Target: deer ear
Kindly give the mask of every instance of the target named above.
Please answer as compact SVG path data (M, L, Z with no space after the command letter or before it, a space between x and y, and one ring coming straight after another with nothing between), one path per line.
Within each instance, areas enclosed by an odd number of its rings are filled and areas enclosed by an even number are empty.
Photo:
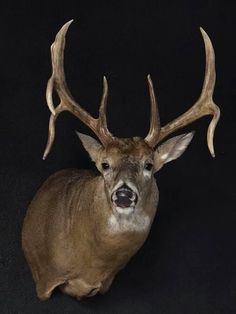
M92 137L81 133L76 131L76 133L81 141L85 149L89 154L92 160L95 162L97 161L99 154L102 148L102 145L96 140Z
M164 164L170 162L168 161L174 160L181 156L184 151L185 151L192 139L194 134L194 132L189 132L191 133L188 133L173 137L165 142L156 149L154 153L154 165L155 171L157 171L161 169Z

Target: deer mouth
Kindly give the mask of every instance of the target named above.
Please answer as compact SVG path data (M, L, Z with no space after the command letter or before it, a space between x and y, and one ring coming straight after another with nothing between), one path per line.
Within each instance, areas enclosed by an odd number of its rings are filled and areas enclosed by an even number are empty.
M111 199L114 205L121 208L134 208L137 203L138 199L138 197L136 193L128 186L125 184L124 184L112 193Z

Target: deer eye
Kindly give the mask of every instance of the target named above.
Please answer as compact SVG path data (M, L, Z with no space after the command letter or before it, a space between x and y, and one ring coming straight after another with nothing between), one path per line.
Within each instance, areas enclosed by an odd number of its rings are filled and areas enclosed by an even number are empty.
M104 162L100 165L102 165L103 170L106 170L110 168L110 165L106 162Z
M148 162L149 163L146 163L144 167L145 169L146 170L151 171L153 167L153 164Z

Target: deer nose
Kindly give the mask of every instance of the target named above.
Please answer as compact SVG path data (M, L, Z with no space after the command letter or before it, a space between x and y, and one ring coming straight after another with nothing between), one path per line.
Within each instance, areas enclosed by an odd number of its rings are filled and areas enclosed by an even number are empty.
M136 205L138 198L136 193L129 187L125 184L118 189L112 193L112 200L115 205L122 208L134 207Z

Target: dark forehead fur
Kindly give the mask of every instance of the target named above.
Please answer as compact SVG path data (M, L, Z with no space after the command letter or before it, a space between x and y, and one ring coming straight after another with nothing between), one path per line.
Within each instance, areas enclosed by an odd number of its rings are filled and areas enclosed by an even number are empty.
M120 154L129 156L131 155L136 157L140 157L144 155L151 155L153 152L153 150L142 138L138 137L134 137L132 138L117 138L114 142L109 144L106 148L106 152L108 153L117 154L121 155Z

